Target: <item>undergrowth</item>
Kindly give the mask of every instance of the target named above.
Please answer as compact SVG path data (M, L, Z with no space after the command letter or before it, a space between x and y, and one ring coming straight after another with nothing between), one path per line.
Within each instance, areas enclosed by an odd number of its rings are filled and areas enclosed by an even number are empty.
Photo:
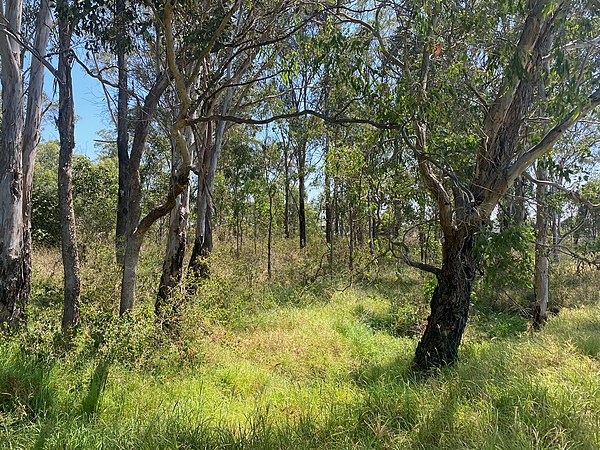
M253 251L238 257L223 251L212 260L211 279L193 286L195 293L184 302L175 325L163 327L153 317L154 280L160 255L146 252L141 267L137 312L121 319L115 315L118 280L110 249L89 248L83 275L85 283L81 325L69 335L60 332L60 266L57 252L47 251L36 254L34 291L27 332L5 337L0 344L0 449L220 449L365 449L507 449L600 448L600 339L600 308L595 294L585 284L597 274L568 276L568 266L561 275L570 287L562 291L564 308L540 333L531 333L525 316L504 312L476 295L458 364L424 379L410 371L412 357L427 314L427 298L432 281L420 274L398 266L371 268L348 282L346 278L317 272L311 261L320 261L319 250L275 260L272 280L258 266ZM293 273L291 266L303 268Z

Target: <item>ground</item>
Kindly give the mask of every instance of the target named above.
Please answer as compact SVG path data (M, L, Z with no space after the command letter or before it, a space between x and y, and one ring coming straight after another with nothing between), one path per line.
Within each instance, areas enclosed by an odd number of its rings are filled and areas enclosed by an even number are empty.
M539 334L531 332L526 320L516 315L474 307L458 364L424 379L409 369L426 309L422 296L428 281L412 271L343 285L330 282L294 288L276 283L250 283L253 288L239 288L216 275L187 310L178 330L157 331L149 303L140 302L137 314L124 320L110 317L88 303L84 308L86 324L70 337L61 335L46 314L54 313L51 283L38 272L35 293L38 297L27 336L7 338L0 345L0 449L40 448L59 449L192 449L201 448L310 449L555 449L600 449L600 305L594 303L562 309Z

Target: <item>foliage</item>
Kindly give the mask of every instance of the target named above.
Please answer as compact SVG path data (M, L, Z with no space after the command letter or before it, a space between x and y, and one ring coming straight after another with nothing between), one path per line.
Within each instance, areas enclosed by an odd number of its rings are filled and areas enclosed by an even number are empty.
M83 235L90 236L107 235L112 233L114 228L114 213L116 209L117 179L117 169L116 162L113 158L101 157L96 163L82 155L75 155L73 162L73 192L75 213L79 230ZM34 240L40 244L52 246L60 243L60 221L58 213L57 177L58 159L58 144L52 141L41 145L38 151L34 177L32 197L32 235Z
M531 227L526 225L508 227L500 232L496 232L489 228L484 228L479 234L475 251L483 276L481 281L484 291L492 293L511 288L531 288L533 280L533 248L534 236Z

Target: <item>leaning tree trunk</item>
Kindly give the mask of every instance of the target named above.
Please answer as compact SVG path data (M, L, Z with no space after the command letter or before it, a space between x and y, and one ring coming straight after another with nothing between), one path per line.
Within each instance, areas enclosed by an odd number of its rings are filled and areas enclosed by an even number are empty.
M549 215L550 209L546 202L547 186L538 182L536 189L536 201L537 205L536 220L535 268L534 279L535 306L533 320L533 325L534 329L538 329L542 327L547 318L547 311L549 295L549 262L547 246L547 240L549 228ZM543 181L547 180L548 171L538 163L536 170L536 175L539 180Z
M58 64L59 86L59 109L57 122L60 139L58 178L58 185L59 207L61 226L61 241L64 277L64 306L62 324L63 330L78 324L79 320L80 284L80 273L79 260L76 239L76 227L73 203L72 182L72 157L75 146L74 135L74 105L71 69L72 57L70 24L63 14L59 14L59 60ZM56 7L60 11L64 11L67 5L65 0L59 0Z
M0 328L13 327L25 319L25 308L29 293L29 284L26 274L28 270L25 266L27 261L23 246L23 189L22 178L23 170L22 149L23 119L23 86L21 76L21 48L4 30L0 35L0 49L2 96L2 132L0 150ZM6 0L4 15L12 29L21 30L22 3L18 0Z
M41 0L36 23L34 47L40 58L32 57L31 62L27 96L27 106L23 137L23 245L25 257L24 270L24 277L27 284L26 292L30 290L32 245L31 226L31 204L34 166L37 148L40 137L40 128L42 117L42 103L45 69L41 57L45 59L51 26L51 12L48 0Z
M474 274L474 266L473 253L474 235L463 229L457 229L445 235L443 245L442 266L437 275L438 284L434 291L431 301L431 310L426 329L417 348L414 361L414 365L417 370L427 371L434 368L453 364L456 360L459 348L468 318L471 291Z
M205 151L203 156L204 162L202 169L203 177L199 177L199 188L197 214L196 235L193 249L189 264L189 271L194 277L205 278L209 276L209 265L208 258L213 250L213 226L212 221L213 211L212 194L214 189L215 177L218 163L221 153L227 125L227 121L221 120L217 123L214 138L214 145L206 147L211 147L210 151ZM224 115L228 113L233 99L234 88L229 87L226 92L221 111ZM209 126L207 142L211 139L211 130Z

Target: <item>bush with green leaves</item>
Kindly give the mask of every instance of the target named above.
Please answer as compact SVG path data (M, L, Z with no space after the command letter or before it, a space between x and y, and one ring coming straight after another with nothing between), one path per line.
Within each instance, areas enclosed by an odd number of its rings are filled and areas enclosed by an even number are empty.
M75 214L80 235L84 238L101 234L109 234L113 232L115 224L118 183L118 168L116 159L112 157L101 157L94 161L83 155L75 155L73 159L73 193ZM57 186L57 176L59 147L57 141L50 141L39 145L34 174L32 198L32 234L35 242L48 246L54 246L60 244L60 223Z
M478 297L493 301L497 300L498 292L505 292L515 289L532 288L534 264L534 245L535 237L532 228L528 225L510 226L498 232L488 227L481 230L475 248L475 256L477 260L481 275L479 287L483 295Z

